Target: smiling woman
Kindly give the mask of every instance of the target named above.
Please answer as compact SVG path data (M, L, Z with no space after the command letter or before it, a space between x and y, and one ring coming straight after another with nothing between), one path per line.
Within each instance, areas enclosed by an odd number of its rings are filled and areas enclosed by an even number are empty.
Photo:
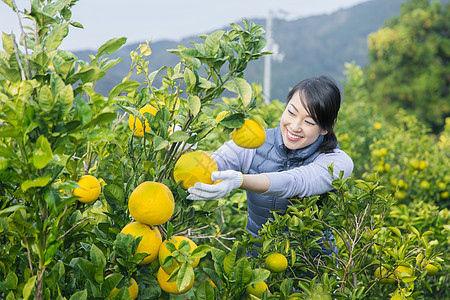
M272 216L271 210L285 211L289 203L287 199L296 196L307 197L324 193L333 189L332 182L342 170L345 178L351 175L353 168L353 162L347 154L338 148L334 128L341 102L340 91L334 82L329 78L322 76L321 77L305 79L296 85L287 96L288 103L280 120L279 126L266 130L266 138L262 146L255 149L249 149L238 146L233 140L227 142L215 152L211 154L217 163L219 172L212 172L212 180L221 180L220 184L212 185L196 183L193 188L188 189L189 193L188 199L195 200L213 200L227 195L234 189L240 188L247 191L248 217L247 228L255 237L263 226ZM329 165L333 165L333 175L329 174Z

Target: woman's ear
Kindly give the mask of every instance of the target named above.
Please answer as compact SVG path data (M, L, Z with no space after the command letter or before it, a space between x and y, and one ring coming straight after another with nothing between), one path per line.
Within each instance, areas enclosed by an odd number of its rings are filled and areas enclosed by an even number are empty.
M322 135L326 135L328 132L328 131L323 129L323 131L322 129L320 134Z

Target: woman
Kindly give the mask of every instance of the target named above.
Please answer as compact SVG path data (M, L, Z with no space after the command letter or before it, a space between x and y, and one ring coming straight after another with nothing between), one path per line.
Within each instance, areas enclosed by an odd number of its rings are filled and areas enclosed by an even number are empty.
M256 149L248 149L239 147L232 141L227 142L212 154L218 166L218 172L212 172L212 181L221 180L218 184L209 185L197 182L194 187L188 189L189 195L186 199L195 200L213 200L226 196L233 190L239 188L247 191L248 215L247 230L256 236L262 227L272 216L271 210L285 211L290 202L286 199L296 196L305 197L317 195L333 190L332 183L333 179L328 170L328 166L333 164L333 177L337 178L340 172L344 171L344 178L350 176L353 170L353 162L347 154L338 148L336 136L333 129L337 118L341 102L340 91L333 81L324 76L304 80L297 84L289 93L287 99L287 105L276 128L266 130L266 139L263 145Z

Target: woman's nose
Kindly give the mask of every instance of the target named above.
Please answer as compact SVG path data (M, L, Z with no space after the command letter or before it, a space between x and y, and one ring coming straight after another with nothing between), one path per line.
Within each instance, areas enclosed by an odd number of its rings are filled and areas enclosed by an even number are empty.
M300 132L302 131L302 127L301 122L300 120L296 120L292 122L291 125L292 130L296 132Z

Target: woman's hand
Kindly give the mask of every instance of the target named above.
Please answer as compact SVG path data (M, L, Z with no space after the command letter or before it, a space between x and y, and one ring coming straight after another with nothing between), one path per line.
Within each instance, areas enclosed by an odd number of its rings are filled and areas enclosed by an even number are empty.
M186 199L193 200L215 200L226 196L233 190L238 188L242 186L243 180L243 175L241 172L230 170L224 171L212 172L211 177L212 181L222 180L216 184L211 184L211 185L198 182L192 187L187 190L190 194Z

